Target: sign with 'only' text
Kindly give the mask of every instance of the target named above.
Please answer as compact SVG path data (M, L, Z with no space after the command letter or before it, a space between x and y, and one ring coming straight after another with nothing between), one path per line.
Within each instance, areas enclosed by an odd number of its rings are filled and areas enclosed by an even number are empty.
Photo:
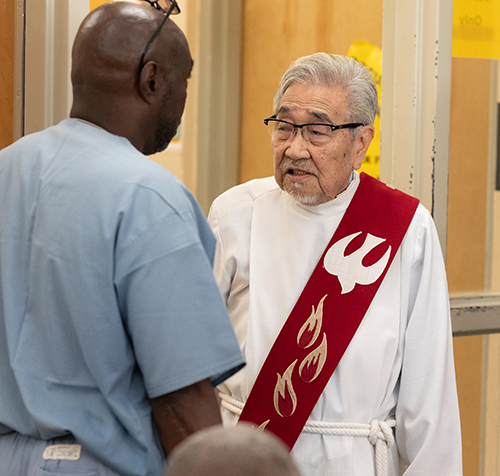
M453 26L452 55L456 56L476 58L500 59L500 0L453 0Z

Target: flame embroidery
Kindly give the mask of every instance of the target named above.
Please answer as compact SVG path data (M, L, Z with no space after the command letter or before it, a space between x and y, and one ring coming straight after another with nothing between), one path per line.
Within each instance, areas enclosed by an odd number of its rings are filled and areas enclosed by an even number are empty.
M269 419L265 421L260 425L259 425L257 429L258 431L262 431L263 432L266 427L271 420Z
M321 372L325 363L327 355L327 342L326 335L327 334L323 333L323 339L321 344L304 359L300 365L299 369L299 373L300 377L305 384L309 383L316 379Z
M277 413L282 417L289 417L294 413L297 405L297 398L292 383L291 378L294 367L297 362L297 358L287 369L283 374L283 376L277 375L278 377L274 392L274 405Z
M310 316L300 329L297 338L297 343L298 347L302 349L306 349L315 343L320 333L322 325L323 313L323 303L327 296L325 295L318 304L316 311L312 305L312 311Z

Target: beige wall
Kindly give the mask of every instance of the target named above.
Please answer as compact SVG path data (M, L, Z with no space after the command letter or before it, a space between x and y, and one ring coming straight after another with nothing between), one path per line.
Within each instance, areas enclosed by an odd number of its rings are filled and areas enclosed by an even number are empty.
M452 67L451 114L450 131L448 217L447 269L450 292L482 292L485 288L485 263L486 255L488 159L491 61L482 59L453 58ZM480 474L481 417L482 413L483 378L487 369L483 367L483 353L487 351L483 336L455 338L455 355L464 441L464 475L469 476ZM492 341L491 350L494 356L494 344L498 341Z
M482 59L453 58L452 68L451 115L450 129L448 229L447 261L448 279L451 292L480 291L484 290L484 267L486 243L486 227L489 117L490 99L490 61Z

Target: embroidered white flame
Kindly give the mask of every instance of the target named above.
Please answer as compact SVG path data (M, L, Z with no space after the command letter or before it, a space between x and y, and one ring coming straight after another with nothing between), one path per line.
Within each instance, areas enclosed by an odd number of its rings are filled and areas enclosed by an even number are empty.
M278 372L277 377L278 377L274 392L274 406L277 413L282 417L289 417L294 413L297 405L297 398L292 383L292 372L297 362L297 358L286 370L281 377Z
M271 420L269 419L265 421L257 427L258 432L259 431L262 431L262 433Z
M322 370L326 360L327 356L327 342L326 333L323 333L323 338L322 343L305 358L302 362L299 367L299 374L301 378L304 383L309 383L313 381L318 377Z
M312 305L312 311L310 316L303 325L299 331L297 338L297 343L298 347L302 349L306 349L313 345L316 341L320 333L322 325L323 315L323 305L324 301L328 295L325 295L319 302L316 311Z

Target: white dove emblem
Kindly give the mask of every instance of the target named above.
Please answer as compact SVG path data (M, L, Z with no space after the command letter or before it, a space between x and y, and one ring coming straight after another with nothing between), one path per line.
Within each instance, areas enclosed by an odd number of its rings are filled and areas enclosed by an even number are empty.
M346 294L353 290L356 284L367 285L374 283L382 274L386 267L390 256L391 246L389 246L383 257L377 262L370 266L366 267L362 265L362 259L374 248L387 240L379 238L368 233L362 247L346 257L344 254L346 249L350 242L362 232L358 232L341 239L333 244L327 252L324 259L324 266L327 272L338 277L340 283L342 288L341 294Z

